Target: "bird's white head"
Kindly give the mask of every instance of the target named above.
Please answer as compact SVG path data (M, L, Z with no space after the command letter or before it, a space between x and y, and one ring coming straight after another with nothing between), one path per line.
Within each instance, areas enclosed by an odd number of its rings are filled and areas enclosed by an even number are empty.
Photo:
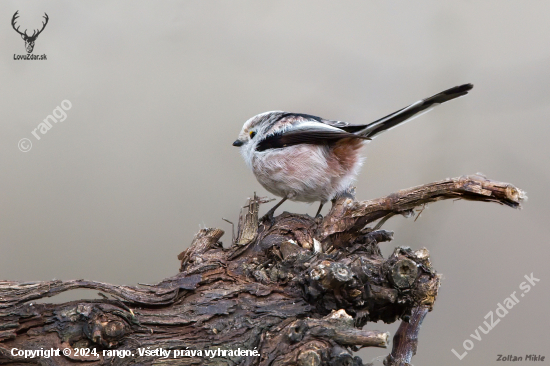
M256 151L257 146L260 141L264 140L267 135L272 133L277 130L277 123L286 112L280 111L271 111L256 115L245 122L239 134L238 139L233 142L233 146L240 147L240 151L245 161L249 167L251 167L253 155Z

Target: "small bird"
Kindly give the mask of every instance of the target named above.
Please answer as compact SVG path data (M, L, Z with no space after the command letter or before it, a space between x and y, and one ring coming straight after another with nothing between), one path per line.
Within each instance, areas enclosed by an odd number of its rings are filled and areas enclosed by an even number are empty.
M316 216L319 215L324 204L347 190L356 177L363 162L359 151L366 141L370 140L381 133L413 119L440 104L465 95L473 88L473 84L463 84L449 89L417 102L368 124L354 125L345 122L328 120L307 114L272 111L256 115L245 122L237 140L232 145L238 147L246 163L252 170L258 181L268 192L283 198L261 220L268 219L272 221L275 210L288 199L293 201L310 202L321 201Z

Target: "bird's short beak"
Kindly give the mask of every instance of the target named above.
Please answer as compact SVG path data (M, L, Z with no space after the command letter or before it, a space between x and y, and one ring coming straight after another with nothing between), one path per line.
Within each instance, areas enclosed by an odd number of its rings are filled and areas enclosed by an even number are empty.
M234 141L232 145L238 147L242 146L244 144L240 139L239 141L238 139Z

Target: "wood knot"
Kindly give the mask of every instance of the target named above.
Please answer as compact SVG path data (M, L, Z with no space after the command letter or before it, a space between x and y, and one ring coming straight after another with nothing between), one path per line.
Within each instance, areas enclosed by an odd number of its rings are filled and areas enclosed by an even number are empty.
M307 350L302 352L301 352L298 357L297 364L299 366L317 366L321 364L321 358L318 352L319 351L311 350Z
M348 282L352 279L353 275L353 274L350 268L343 264L339 263L333 263L330 268L330 276L333 281L339 284L342 284Z
M304 321L298 321L291 325L288 331L287 337L291 344L297 343L298 342L302 340L305 334L309 327L308 326Z
M125 333L125 325L123 322L119 321L109 321L104 327L104 333L107 339L108 338L113 339L117 339L124 335Z
M401 289L412 287L411 286L417 278L418 272L417 264L413 261L407 258L405 258L396 262L393 266L391 270L391 279L394 285Z

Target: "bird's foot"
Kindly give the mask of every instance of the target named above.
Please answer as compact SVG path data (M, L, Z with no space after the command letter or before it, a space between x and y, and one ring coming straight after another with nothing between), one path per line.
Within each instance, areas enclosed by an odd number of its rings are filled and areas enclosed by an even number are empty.
M266 214L262 216L259 220L260 223L269 222L270 226L273 226L275 223L274 214L275 210L271 209Z
M321 215L321 211L323 207L324 203L325 202L321 202L317 212L315 216L315 220L317 221L320 216L321 219L322 221L323 216Z
M324 217L322 216L324 215L318 214L314 217L314 220L315 224L320 225L323 221Z

